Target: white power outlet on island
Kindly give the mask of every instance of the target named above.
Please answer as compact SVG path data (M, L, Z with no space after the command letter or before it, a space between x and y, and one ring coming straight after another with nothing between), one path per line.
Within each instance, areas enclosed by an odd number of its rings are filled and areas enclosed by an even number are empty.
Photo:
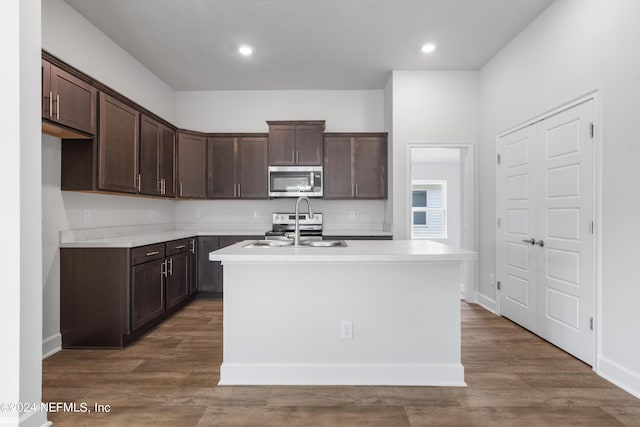
M350 219L355 220L356 218L356 212L353 210L352 209L349 213L349 215Z
M351 321L342 321L341 326L341 338L344 339L353 339L353 322Z

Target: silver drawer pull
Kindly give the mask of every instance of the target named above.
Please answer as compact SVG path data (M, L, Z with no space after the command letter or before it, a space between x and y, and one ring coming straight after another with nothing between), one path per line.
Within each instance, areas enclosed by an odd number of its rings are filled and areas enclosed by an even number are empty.
M148 252L147 251L146 256L151 256L156 255L160 253L159 251L154 251L150 252Z
M175 247L176 251L178 249L182 249L186 248L186 245L180 245Z

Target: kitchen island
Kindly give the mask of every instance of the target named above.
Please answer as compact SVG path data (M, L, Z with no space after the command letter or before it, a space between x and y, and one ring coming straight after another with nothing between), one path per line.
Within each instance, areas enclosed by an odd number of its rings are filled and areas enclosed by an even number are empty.
M221 261L224 268L224 296L223 362L220 369L220 384L434 385L443 386L465 386L461 356L460 283L462 262L475 258L473 252L429 241L363 241L349 240L346 247L309 247L247 248L248 240L210 253L210 261Z

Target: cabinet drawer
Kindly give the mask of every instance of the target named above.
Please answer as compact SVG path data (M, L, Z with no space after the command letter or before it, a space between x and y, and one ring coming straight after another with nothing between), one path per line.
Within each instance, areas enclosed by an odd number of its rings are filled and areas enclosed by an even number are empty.
M182 239L170 241L166 242L166 256L169 256L188 251L190 246L189 239Z
M156 244L138 247L132 249L132 265L135 265L159 259L163 259L165 256L165 244L163 243Z

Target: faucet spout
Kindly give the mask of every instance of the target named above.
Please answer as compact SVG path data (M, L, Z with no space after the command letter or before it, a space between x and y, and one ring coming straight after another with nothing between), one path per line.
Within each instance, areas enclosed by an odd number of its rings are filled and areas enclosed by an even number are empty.
M309 219L313 219L314 215L308 197L302 196L297 199L295 207L295 225L294 246L300 246L300 237L299 214L299 207L302 200L306 201L308 211Z

